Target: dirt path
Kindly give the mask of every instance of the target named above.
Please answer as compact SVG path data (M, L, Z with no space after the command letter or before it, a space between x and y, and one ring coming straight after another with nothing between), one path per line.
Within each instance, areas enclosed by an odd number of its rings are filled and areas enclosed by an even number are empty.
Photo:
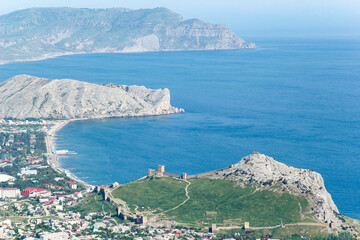
M186 198L183 202L176 206L161 213L165 213L176 209L185 204L190 198L188 191L188 188L191 184L192 183L186 180L182 180L188 183L186 187L185 188L185 194L187 198L187 200Z
M299 212L301 216L302 221L304 218L305 220L305 217L302 211L302 207L299 201L297 200L299 199L295 199L298 201L299 208Z
M96 194L94 197L94 202L99 206L100 206L102 210L104 215L106 215L106 211L104 209L104 205L103 204L99 204L97 201L96 197L98 196Z

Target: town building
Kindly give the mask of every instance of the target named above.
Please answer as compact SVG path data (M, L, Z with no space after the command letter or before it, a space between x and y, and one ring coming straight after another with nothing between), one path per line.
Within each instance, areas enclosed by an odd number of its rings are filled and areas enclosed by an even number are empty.
M71 189L77 189L77 184L71 181L66 181L66 183L69 187Z
M29 187L21 191L21 194L22 196L35 197L39 196L43 197L47 197L51 196L51 192L46 190L47 189L37 188Z
M16 188L0 188L0 199L11 198L16 198L20 196L20 190Z
M20 173L17 174L20 175L35 175L37 174L37 170L31 170L28 168L22 168Z
M40 238L40 240L62 240L69 239L69 234L65 232L60 232L56 233L44 233Z
M9 175L5 174L0 174L0 182L14 181L15 179L16 178Z

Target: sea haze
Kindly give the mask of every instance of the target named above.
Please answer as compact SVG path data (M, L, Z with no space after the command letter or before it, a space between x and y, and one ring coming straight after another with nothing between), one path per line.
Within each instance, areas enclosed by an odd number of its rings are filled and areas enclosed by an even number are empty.
M150 88L170 88L173 106L184 108L187 113L169 116L96 120L73 122L58 132L57 147L76 151L79 155L61 158L61 165L91 184L125 183L144 176L149 168L155 168L159 164L165 164L168 172L193 174L224 167L237 162L244 156L256 151L269 155L282 162L298 167L312 169L322 174L326 185L341 213L360 219L360 53L360 41L341 39L314 40L306 39L253 39L260 48L253 50L206 51L82 55L66 56L43 61L18 63L0 66L0 77L4 80L18 74L27 74L49 78L68 78L98 83L108 82L131 85L143 85Z

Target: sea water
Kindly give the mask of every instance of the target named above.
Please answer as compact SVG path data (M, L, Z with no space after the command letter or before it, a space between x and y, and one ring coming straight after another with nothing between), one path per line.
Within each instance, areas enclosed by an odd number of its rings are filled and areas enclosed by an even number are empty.
M130 85L143 85L150 88L170 88L172 106L184 108L186 113L168 116L108 119L73 122L57 133L57 147L76 151L78 155L60 158L61 165L91 184L125 183L146 175L148 168L155 168L160 164L165 164L167 172L194 174L229 166L254 151L264 153L292 166L311 169L322 174L327 189L331 194L341 213L360 219L360 41L349 39L272 39L260 38L254 39L259 49L218 51L163 52L146 53L75 55L41 61L17 63L0 66L0 78L4 80L18 74L27 74L49 78L68 78L97 83L114 83Z

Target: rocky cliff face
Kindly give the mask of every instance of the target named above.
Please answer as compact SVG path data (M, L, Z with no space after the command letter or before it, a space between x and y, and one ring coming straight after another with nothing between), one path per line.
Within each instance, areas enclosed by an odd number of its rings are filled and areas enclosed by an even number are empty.
M226 179L238 182L240 185L247 184L257 184L264 188L268 188L273 185L277 184L281 186L280 191L287 191L294 195L305 196L309 202L315 215L319 221L326 223L332 222L336 223L337 226L346 225L343 220L339 218L340 214L330 195L326 190L322 176L318 173L310 170L296 168L277 161L275 159L259 153L255 153L241 159L241 161L233 165L229 168L220 170L212 174L210 177L215 178Z
M74 80L64 79L49 79L41 78L25 75L19 75L0 83L0 117L21 119L28 118L39 118L43 119L52 118L68 119L81 118L97 118L114 117L137 116L156 115L178 113L184 110L175 108L170 105L170 93L168 89L158 89L156 90L148 89L142 86L130 86L110 84L104 85L83 82Z
M62 8L34 8L14 12L0 17L0 64L13 61L41 59L61 55L81 53L106 53L152 51L185 50L205 50L251 48L256 46L252 43L247 43L242 39L234 34L227 26L207 23L197 19L185 20L179 15L169 10L164 8L133 10L117 8L107 9L84 9Z

